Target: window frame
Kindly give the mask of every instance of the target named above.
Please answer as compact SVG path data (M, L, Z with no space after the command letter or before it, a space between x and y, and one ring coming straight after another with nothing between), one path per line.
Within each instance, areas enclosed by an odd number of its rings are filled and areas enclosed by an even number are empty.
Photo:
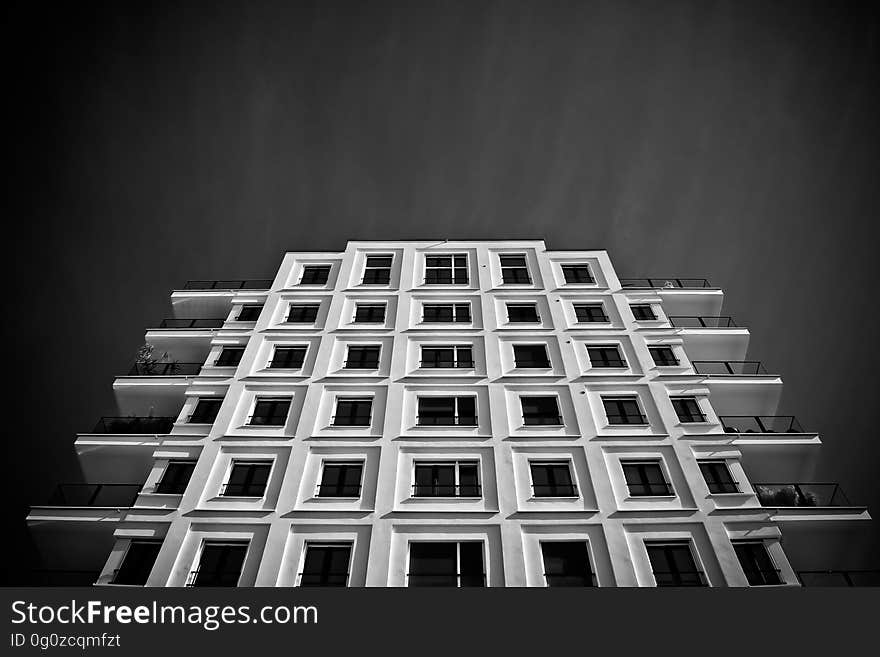
M420 369L474 369L475 365L473 353L473 344L430 345L420 344L420 356L419 365ZM425 349L438 350L452 350L453 354L452 365L448 367L444 366L425 366L425 362L432 362L424 358L424 353ZM459 350L466 350L470 352L470 359L466 361L462 361L459 356ZM463 362L470 364L465 365L459 364ZM435 358L434 362L438 362Z
M672 346L668 345L648 345L649 354L651 355L655 367L681 367L681 361L676 354ZM663 362L659 362L655 352L663 352L664 350L669 352L673 362L668 362L667 358L662 358Z
M565 426L565 421L562 413L559 394L518 394L523 422L523 427L538 427L542 426L553 427ZM555 402L556 412L555 418L557 422L543 422L530 423L526 421L527 415L523 403L523 399L551 399ZM545 417L542 415L531 414L531 416L538 417Z
M454 393L450 395L416 395L416 426L425 427L445 427L449 426L460 427L479 427L479 402L477 394L458 393ZM453 422L448 424L435 422L427 424L420 423L420 419L423 414L420 411L420 400L425 399L450 399L454 399L453 406ZM461 424L459 420L462 417L459 409L459 400L463 398L472 399L474 406L473 424ZM472 416L464 416L469 419Z
M606 324L610 323L610 319L606 311L604 302L572 302L572 306L574 313L576 324ZM582 320L578 312L578 308L598 309L603 319L596 319Z
M363 270L360 284L374 286L389 286L391 283L391 277L394 264L394 254L377 253L365 255ZM372 272L374 278L377 273L387 270L387 276L388 280L372 281L367 281L368 276L368 272ZM390 264L381 266L375 265L370 265L370 260L374 258L386 258L390 260ZM378 278L384 278L383 275Z
M265 304L242 304L236 317L235 321L252 322L256 322L261 314L264 308ZM252 319L242 319L242 314L244 314L246 310L256 310L256 316Z
M160 539L152 539L133 537L126 548L117 568L113 572L110 584L122 586L145 586L154 567L158 558L159 553L164 542L164 538ZM159 548L150 566L142 583L130 582L118 582L117 580L121 571L125 568L125 563L128 558L132 548L134 545L145 545L158 546Z
M705 483L709 491L710 495L717 495L740 494L743 492L738 481L734 478L726 459L710 458L705 459L697 459L698 468ZM714 476L711 482L707 476L703 466L722 466L730 481L720 481ZM729 487L733 490L713 490L713 487L720 488Z
M308 353L308 345L279 345L275 344L266 367L266 369L275 370L301 370L305 365L306 358ZM302 350L302 357L300 365L295 367L291 366L277 367L273 365L275 358L279 351L299 351Z
M229 586L229 588L237 588L241 581L250 551L252 540L230 540L203 538L200 544L194 561L195 569L188 574L186 579L185 586L190 587L197 587L196 583L198 579L198 575L201 571L201 565L206 547L212 546L221 547L225 546L230 547L244 547L244 553L242 557L240 569L234 585ZM195 572L192 582L189 581ZM220 586L216 584L212 586Z
M452 543L456 545L456 567L455 571L456 583L455 588L487 588L489 581L489 568L486 539L462 539L440 540L416 540L410 539L407 541L406 560L406 567L405 584L407 588L411 587L410 579L412 575L412 544L441 544ZM480 552L482 565L481 582L481 587L462 587L461 556L461 543L478 543L480 546ZM433 574L427 573L421 576L432 576ZM474 575L465 575L465 577L474 577Z
M650 426L650 422L640 397L638 394L618 394L614 395L600 395L599 398L605 414L608 426L621 427L642 426L640 427ZM625 401L631 401L635 403L639 411L641 422L613 422L606 406L606 402L622 402ZM615 414L613 417L631 417L628 415L619 415Z
M539 498L544 499L580 499L580 489L571 458L563 459L541 458L536 458L527 460L531 495L533 499ZM534 482L534 477L533 466L559 466L565 465L568 471L568 476L570 481L571 493L567 494L555 494L541 495L537 494L537 488ZM554 492L558 492L559 484L553 483Z
M589 262L567 262L560 264L560 269L562 273L563 279L565 285L596 285L596 278L593 272L593 268ZM581 269L586 268L588 280L581 280L569 281L567 273L568 270L577 269Z
M656 587L680 587L684 586L691 587L708 587L708 580L692 539L671 540L657 539L645 539L644 543L652 576ZM649 547L687 547L694 567L693 574L696 574L700 584L659 584L657 578L657 573L654 569L653 563L650 558L650 551ZM676 570L661 574L680 575L683 571Z
M483 499L483 488L481 472L481 462L479 457L471 458L431 459L420 460L416 458L412 460L410 498L415 499L463 499L468 500ZM417 481L417 472L419 467L452 467L453 471L454 489L452 495L442 495L416 494L419 485ZM460 494L462 485L460 469L461 465L474 466L476 474L476 482L473 486L479 494L465 496Z
M360 499L363 493L363 484L366 462L362 459L336 459L330 458L321 460L320 472L316 486L314 497L321 499ZM357 487L357 495L325 495L320 492L324 485L323 481L327 465L336 467L343 466L357 466L360 470ZM336 489L345 488L345 484L336 483Z
M698 397L694 395L670 395L670 401L676 414L679 424L701 424L708 423L708 417L700 405ZM696 409L698 415L694 415L689 408L686 415L687 419L683 418L676 401L680 404L686 402L692 402ZM692 419L698 417L700 419Z
M334 412L331 418L330 427L347 427L368 428L372 426L373 413L374 409L374 397L370 396L337 396L334 400L333 408ZM339 407L339 403L353 403L356 402L369 402L370 406L367 424L341 423L337 423L337 418L340 418ZM359 417L355 413L354 418ZM349 413L346 417L352 416Z
M274 396L268 395L264 396L256 395L251 405L250 412L245 423L246 426L274 427L283 427L287 424L292 406L293 396ZM260 403L279 402L286 401L288 405L286 413L283 422L279 424L273 423L254 423L253 420L257 416L256 412ZM274 414L269 417L275 417Z
M289 324L315 324L318 320L321 308L321 303L305 302L290 302L284 323ZM314 316L312 319L300 320L292 320L291 317L296 308L310 309L314 308Z
M218 367L238 367L244 354L246 347L238 345L226 345L221 348L221 352L214 361L213 366ZM221 363L221 361L227 352L238 352L238 359L233 363Z
M354 313L352 317L352 324L385 324L387 320L387 302L355 302ZM358 320L358 313L360 309L365 309L368 308L373 309L382 308L382 318L377 320L376 319L362 320ZM371 310L370 315L374 314Z
M339 548L344 546L348 548L348 559L345 576L345 583L337 588L349 587L355 546L354 541L310 540L306 539L303 544L299 570L297 573L294 587L298 588L327 587L328 584L302 585L302 579L305 574L305 569L308 556L308 552L311 547L322 548Z
M631 314L632 314L634 321L640 322L645 321L657 321L659 318L654 309L654 305L650 303L630 303L629 305ZM642 309L649 309L651 316L649 317L638 317L636 310L637 308Z
M552 369L552 362L549 353L547 343L543 342L537 343L512 343L512 347L515 369ZM522 364L517 356L517 349L538 349L539 348L542 350L544 358L542 362L534 359L524 360L523 363L542 363L540 364Z
M332 265L328 264L309 264L307 265L303 265L298 284L300 286L326 286L329 282L330 276L332 272ZM326 273L321 281L306 281L307 273L311 270L326 270Z
M501 285L532 285L533 281L529 267L527 254L523 253L505 253L499 254L499 264L501 275ZM507 281L506 272L518 272L524 271L526 280L515 280ZM522 258L522 265L504 265L504 258ZM510 277L516 279L520 278L519 273L515 273Z
M575 543L583 545L586 555L586 569L588 574L589 584L580 585L583 588L593 588L599 586L596 572L594 566L590 541L588 538L578 539L567 539L557 538L555 539L538 540L538 548L541 559L542 571L542 575L545 587L550 588L560 588L552 586L548 578L547 567L545 559L544 548L545 544ZM563 573L558 576L568 576ZM550 577L555 574L549 574Z
M540 324L543 320L538 308L538 302L514 302L504 301L508 324ZM511 307L518 308L531 308L534 312L535 319L524 320L520 319L515 320L511 319L510 311Z
M470 301L460 302L425 302L423 301L421 305L422 314L420 323L427 324L465 324L473 322L473 315ZM429 308L444 308L448 306L452 308L451 320L428 320L426 310ZM464 309L465 316L461 317L462 309Z
M591 369L629 369L629 365L622 348L621 344L586 344L587 356L590 363ZM617 360L609 359L603 351L601 362L597 363L593 358L592 350L602 350L608 351L613 350L617 356Z
M264 499L267 495L275 462L275 459L245 458L237 458L233 457L230 460L222 483L220 487L219 498L244 498L256 500ZM257 466L264 467L268 465L268 470L266 476L266 481L263 485L263 492L259 495L242 493L234 494L227 494L226 489L230 485L230 481L236 466ZM254 469L248 471L249 476L246 479L246 483L241 486L251 485Z
M677 494L666 469L664 459L660 457L648 457L644 458L621 458L620 461L621 470L624 477L624 482L627 488L627 494L629 498L676 498ZM663 481L662 485L666 488L664 493L656 494L650 492L651 488L661 484L654 483L650 483L649 478L640 476L639 482L630 482L627 476L627 466L649 466L649 465L657 468ZM633 486L641 486L649 492L638 494L633 492Z
M156 483L152 491L156 494L183 495L188 487L198 461L198 459L183 458L181 459L169 459L159 479ZM168 473L172 466L176 466L191 465L185 482L181 488L180 492L163 490L163 484ZM173 482L180 487L180 481ZM181 478L178 475L176 479Z
M343 369L350 370L378 370L381 364L382 348L382 344L346 344L346 355L343 364ZM375 363L374 367L371 360L366 365L362 364L358 366L353 366L349 365L352 349L359 350L376 350Z
M757 539L735 539L731 541L739 564L748 582L749 587L758 586L779 586L785 584L781 571L767 546L766 541ZM776 581L771 581L753 582L750 577L750 571L746 569L740 551L736 548L747 546L753 546L760 545L762 552L771 566L771 570L767 571L757 567L757 563L753 559L753 563L756 567L755 572L763 580L767 580L767 572L772 572L775 577Z
M424 272L423 285L469 285L469 259L467 253L455 253L433 254L424 253ZM428 271L439 272L449 271L450 282L443 282L429 281ZM428 258L450 258L450 266L428 266ZM464 269L464 281L456 280L455 271ZM456 258L464 258L464 266L462 267L455 264Z

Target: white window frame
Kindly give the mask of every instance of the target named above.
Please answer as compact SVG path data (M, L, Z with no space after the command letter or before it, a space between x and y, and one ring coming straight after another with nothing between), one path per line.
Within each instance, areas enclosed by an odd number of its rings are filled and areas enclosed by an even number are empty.
M478 456L474 458L434 459L419 460L415 457L412 462L410 481L411 481L410 493L409 497L413 499L448 500L452 499L457 500L461 499L470 500L483 499L482 490L483 492L481 460ZM456 490L460 488L460 472L459 467L462 463L470 465L475 463L477 471L477 481L476 485L481 494L478 496L465 496L457 495L445 497L443 496L415 496L414 492L416 484L416 470L417 466L452 466L454 473L454 479Z

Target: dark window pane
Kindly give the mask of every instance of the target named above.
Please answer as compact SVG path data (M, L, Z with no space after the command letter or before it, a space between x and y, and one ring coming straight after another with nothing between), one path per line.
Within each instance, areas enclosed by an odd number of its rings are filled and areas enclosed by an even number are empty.
M481 493L479 484L478 471L478 463L474 462L458 463L459 473L459 495L463 497L480 497Z
M721 461L700 461L699 466L710 492L714 494L723 493L732 493L739 492L738 486L733 479L725 462Z
M672 496L672 490L666 480L659 462L623 462L622 466L629 492L631 496Z
M531 282L529 276L525 256L500 256L500 260L503 282L507 284L526 284Z
M189 419L190 423L210 424L214 422L222 404L223 399L199 399L195 408Z
M239 321L256 321L258 318L263 308L263 305L243 305L236 319Z
M300 580L300 586L327 586L342 587L346 586L348 579L348 567L350 560L351 545L347 544L341 545L307 545L304 565Z
M657 586L703 586L702 573L698 570L692 554L688 544L648 544L646 546Z
M255 463L251 462L234 462L228 481L222 491L222 495L229 496L261 497L264 495L272 463L264 462Z
M323 470L322 478L318 493L319 497L359 497L361 488L362 463L325 463Z
M453 305L425 304L423 311L423 320L426 322L453 322Z
M564 265L562 268L566 283L576 284L581 283L593 283L594 280L590 272L589 266L585 265Z
M303 365L306 352L306 347L276 347L270 364L270 368L285 369L300 369Z
M545 578L548 586L554 587L567 586L593 586L593 574L590 567L587 546L586 542L563 541L541 542Z
M385 304L356 304L355 322L360 323L380 323L385 321Z
M480 542L463 542L459 544L460 574L460 586L465 587L481 587L485 586L484 576L483 555L483 544Z
M458 544L453 542L440 542L436 543L414 542L410 544L409 586L458 586L457 551Z
M703 422L707 420L701 411L695 398L673 398L672 403L675 410L680 421L684 423Z
M455 304L454 308L455 314L455 322L460 322L465 323L471 321L470 310L470 306L469 302L464 304Z
M318 304L291 305L287 321L290 323L311 323L315 322L317 317L319 306Z
M568 461L557 463L531 463L530 468L532 476L533 493L535 497L569 497L577 495L576 489L572 480Z
M340 400L337 402L336 413L333 420L333 424L337 426L370 426L372 400Z
M680 364L673 351L670 347L649 347L649 350L656 366L675 366Z
M236 366L239 364L244 352L244 347L224 347L215 362L215 366Z
M603 308L602 304L574 304L575 311L578 322L607 322L608 320Z
M145 584L152 569L161 547L161 542L155 541L132 541L127 551L120 567L116 572L113 579L113 584L140 585Z
M562 423L559 411L557 400L555 397L520 397L523 414L524 424L529 425L553 425Z
M366 265L362 282L365 284L388 284L390 281L391 266L393 258L390 256L368 256L366 259Z
M458 424L463 425L476 425L476 397L457 397L458 417Z
M595 368L605 367L610 368L619 368L626 367L626 363L623 359L617 346L602 346L600 347L588 347L588 353L592 366Z
M537 312L537 308L535 304L507 304L508 320L510 322L539 322L540 320Z
M778 570L773 563L763 543L757 542L734 542L734 549L750 586L777 585L782 583Z
M516 367L521 368L547 368L551 366L547 355L547 351L545 345L514 345L513 348Z
M307 285L323 285L328 282L331 266L306 266L304 268L300 284Z
M446 464L415 464L415 480L414 495L426 497L455 497L457 493L455 482L455 463Z
M289 398L283 399L261 399L257 401L252 415L249 421L250 425L282 426L285 424L288 414L291 402Z
M198 569L191 574L189 585L198 587L205 586L237 586L247 549L247 544L226 544L206 543L203 548Z
M647 424L647 419L642 414L638 404L635 398L602 398L603 405L610 424L615 425L638 424Z
M639 321L655 320L656 316L653 311L652 306L645 304L643 305L632 305L631 308L634 318Z
M359 369L377 369L379 364L380 347L376 346L367 346L365 347L349 347L347 359L345 365L346 368Z
M157 486L156 492L162 494L183 494L190 479L197 461L170 461L163 474L161 480Z

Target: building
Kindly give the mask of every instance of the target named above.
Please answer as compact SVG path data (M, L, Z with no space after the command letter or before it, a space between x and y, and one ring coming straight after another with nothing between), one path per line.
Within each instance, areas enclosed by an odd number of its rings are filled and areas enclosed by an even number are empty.
M789 416L777 415L782 379L746 357L750 332L721 313L723 292L703 279L619 279L605 250L549 251L541 240L518 241L353 241L339 253L289 252L273 281L192 281L170 296L174 316L146 332L147 351L113 384L120 412L75 440L86 484L62 485L50 505L33 507L28 519L51 583L166 586L450 586L726 586L860 583L865 574L838 571L841 548L870 517L866 509L848 502L837 485L809 483L821 439Z

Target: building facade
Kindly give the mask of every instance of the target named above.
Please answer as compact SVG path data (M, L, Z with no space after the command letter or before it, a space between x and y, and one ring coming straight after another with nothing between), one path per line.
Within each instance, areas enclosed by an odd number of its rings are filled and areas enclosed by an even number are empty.
M43 557L47 582L131 586L797 586L816 583L857 583L858 576L827 562L869 516L866 509L850 503L835 484L809 483L820 440L792 417L777 415L782 379L746 357L750 332L721 313L723 292L702 279L619 279L605 250L553 251L539 241L350 241L343 252L288 252L272 281L193 281L171 295L173 317L146 332L147 345L130 371L113 382L119 412L75 440L85 483L62 485L48 505L33 507L27 520Z

